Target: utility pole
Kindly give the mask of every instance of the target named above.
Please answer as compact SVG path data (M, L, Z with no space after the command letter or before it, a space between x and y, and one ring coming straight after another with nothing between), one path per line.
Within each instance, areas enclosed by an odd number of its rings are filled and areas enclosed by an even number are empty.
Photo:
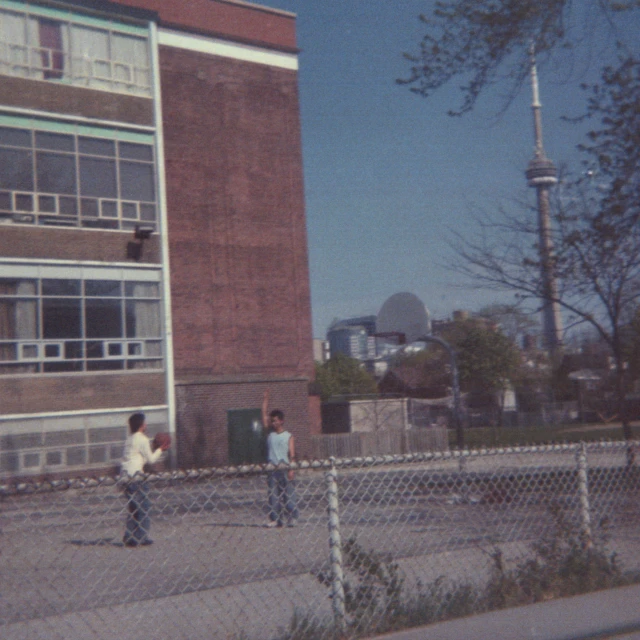
M535 150L534 158L530 162L525 173L529 186L536 189L538 217L540 269L543 288L542 303L544 346L552 357L560 354L562 350L562 321L559 305L557 301L558 295L551 234L550 217L549 189L557 183L557 169L552 161L546 157L543 146L541 109L534 47L531 46L531 79L533 98L532 105L534 124Z

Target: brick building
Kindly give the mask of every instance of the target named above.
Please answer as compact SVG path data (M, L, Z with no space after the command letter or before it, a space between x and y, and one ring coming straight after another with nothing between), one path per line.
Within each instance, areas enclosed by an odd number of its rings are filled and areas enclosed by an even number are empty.
M270 388L272 403L284 409L303 456L319 410L307 391L313 368L298 96L294 15L236 0L128 0L122 3L87 0L0 0L0 399L0 475L46 474L110 467L120 459L127 415L141 408L147 413L150 430L175 433L174 463L184 467L255 459L259 426L256 422L263 392Z

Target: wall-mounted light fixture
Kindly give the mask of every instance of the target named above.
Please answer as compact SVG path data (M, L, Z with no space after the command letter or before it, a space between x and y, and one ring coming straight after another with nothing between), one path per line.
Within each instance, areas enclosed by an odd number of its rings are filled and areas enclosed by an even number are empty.
M134 240L127 243L127 259L140 260L143 254L143 243L150 238L154 231L153 227L148 227L136 225L134 232Z

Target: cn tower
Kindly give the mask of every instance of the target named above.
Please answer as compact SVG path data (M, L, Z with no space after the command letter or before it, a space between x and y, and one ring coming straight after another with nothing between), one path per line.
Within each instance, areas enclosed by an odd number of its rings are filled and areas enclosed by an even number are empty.
M537 199L540 265L542 286L542 305L544 346L552 356L558 355L562 348L562 321L558 301L557 285L554 272L554 260L551 234L549 192L550 188L557 183L557 169L551 160L546 157L543 146L541 108L534 48L531 48L531 80L533 97L532 106L534 123L535 149L534 157L529 163L525 173L529 186L536 189Z

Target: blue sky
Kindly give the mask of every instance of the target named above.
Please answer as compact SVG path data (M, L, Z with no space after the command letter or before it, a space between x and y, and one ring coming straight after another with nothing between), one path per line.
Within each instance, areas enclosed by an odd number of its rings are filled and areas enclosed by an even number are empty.
M495 117L501 103L498 90L484 97L472 113L457 119L446 115L447 110L461 104L456 82L427 100L394 83L396 79L407 75L409 67L401 54L417 50L423 30L417 16L431 7L429 0L265 0L264 5L296 12L300 67L299 76L314 337L324 337L331 319L377 313L385 300L395 292L408 291L420 296L434 318L448 317L455 308L473 311L499 300L512 300L492 292L460 288L460 280L447 266L454 258L445 242L449 229L470 229L470 212L477 206L492 207L514 196L527 195L524 171L534 152L530 92L528 88L499 120ZM561 120L561 116L580 114L583 97L575 85L563 86L564 79L540 72L545 151L557 164L576 159L575 146L581 139L582 130Z

